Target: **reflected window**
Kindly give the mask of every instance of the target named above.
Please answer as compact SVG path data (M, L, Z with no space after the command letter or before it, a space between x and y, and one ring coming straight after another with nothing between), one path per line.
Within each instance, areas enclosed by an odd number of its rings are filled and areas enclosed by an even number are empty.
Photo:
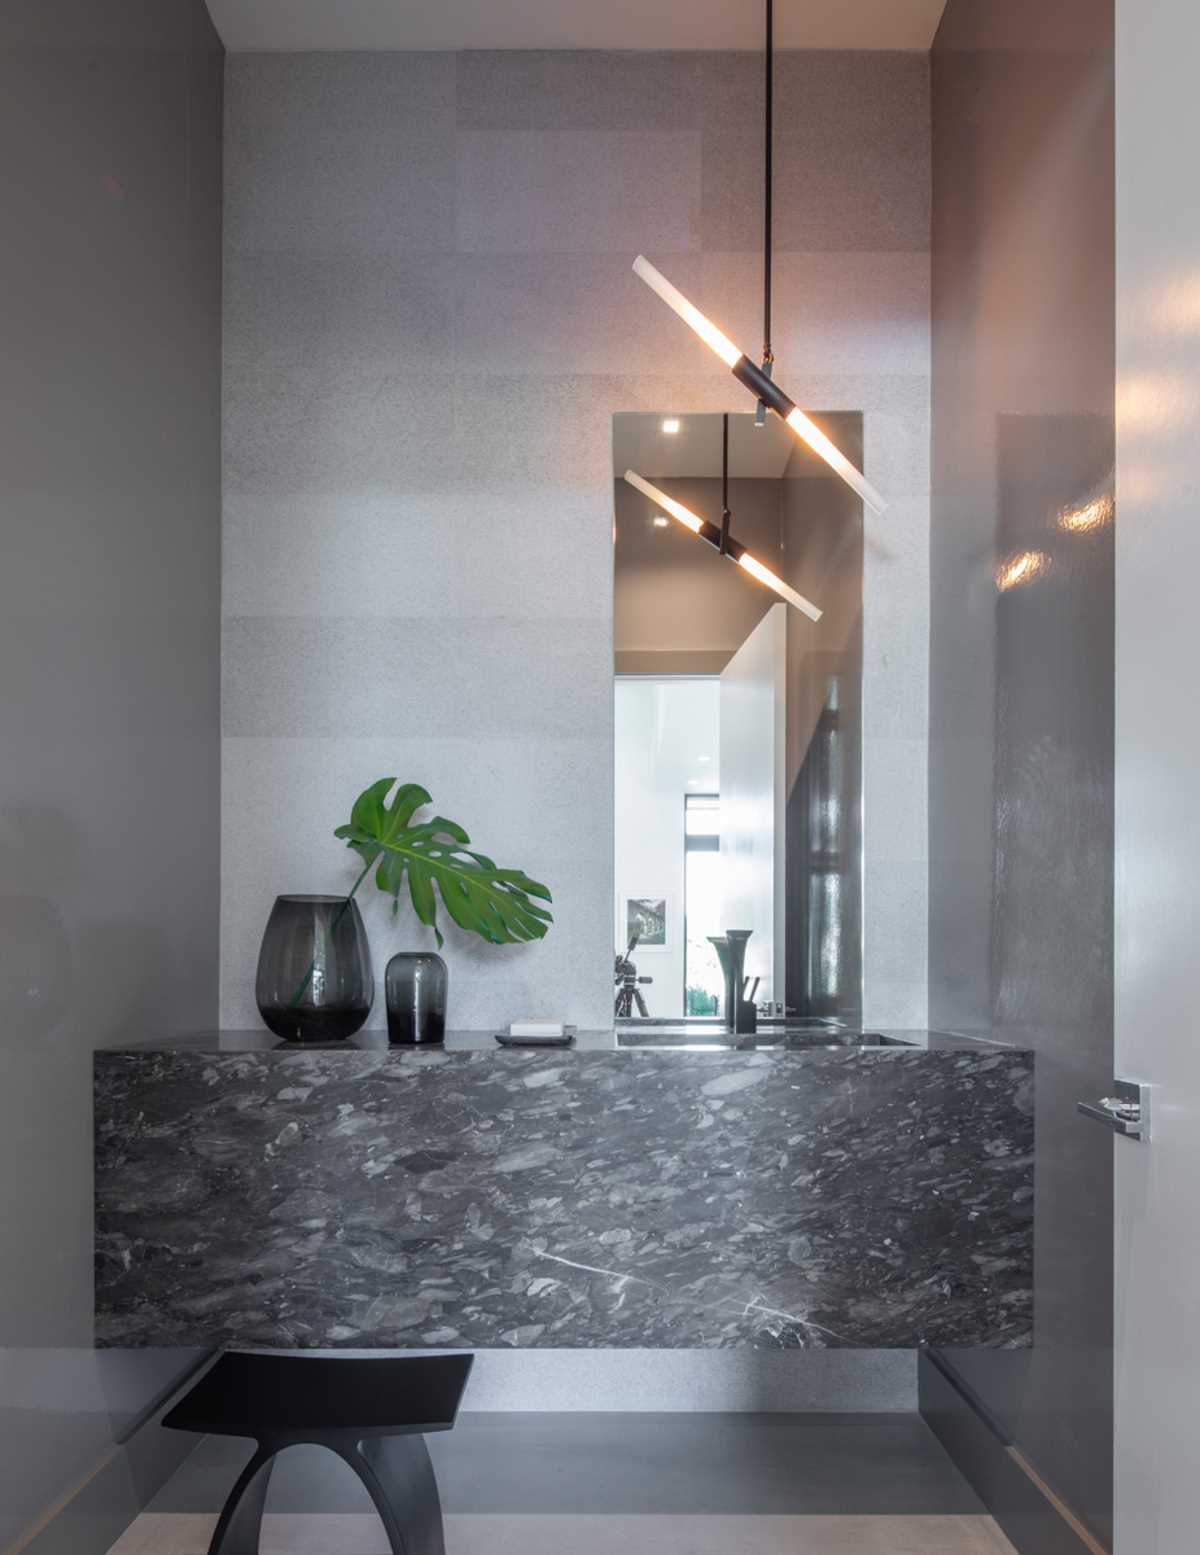
M685 1013L690 1016L722 1015L723 979L717 956L707 936L721 934L720 799L715 793L685 797Z

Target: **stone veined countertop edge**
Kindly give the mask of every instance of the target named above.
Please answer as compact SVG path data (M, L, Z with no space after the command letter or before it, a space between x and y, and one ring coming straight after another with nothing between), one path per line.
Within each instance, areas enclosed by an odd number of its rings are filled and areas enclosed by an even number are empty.
M390 1046L383 1031L370 1031L344 1042L306 1045L282 1043L265 1030L215 1030L119 1039L95 1048L96 1058L163 1054L190 1055L203 1058L246 1056L286 1060L311 1055L334 1057L375 1055L420 1062L486 1054L557 1061L601 1055L726 1058L794 1058L833 1052L887 1055L923 1053L973 1055L980 1057L1032 1056L1032 1049L991 1039L933 1030L877 1028L871 1032L889 1039L883 1043L825 1042L800 1043L770 1042L742 1048L723 1038L720 1032L698 1034L690 1041L649 1041L621 1044L613 1029L580 1031L572 1045L502 1047L490 1031L449 1031L444 1046L412 1047Z

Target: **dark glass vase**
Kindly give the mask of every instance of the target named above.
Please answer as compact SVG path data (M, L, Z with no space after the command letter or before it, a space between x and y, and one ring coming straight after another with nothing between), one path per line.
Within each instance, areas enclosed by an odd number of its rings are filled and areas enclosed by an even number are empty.
M753 931L747 930L727 930L722 936L707 936L716 951L723 973L725 989L723 1014L726 1028L732 1032L742 1032L748 1026L741 1013L749 1008L743 999L745 947Z
M440 1044L444 1041L448 986L448 970L442 958L432 953L399 953L391 958L386 968L385 987L389 1044L399 1046Z
M345 897L316 895L277 896L265 930L257 968L256 999L263 1021L273 1033L291 1042L312 1044L344 1040L358 1031L366 1021L373 1003L374 983L368 942L356 902Z

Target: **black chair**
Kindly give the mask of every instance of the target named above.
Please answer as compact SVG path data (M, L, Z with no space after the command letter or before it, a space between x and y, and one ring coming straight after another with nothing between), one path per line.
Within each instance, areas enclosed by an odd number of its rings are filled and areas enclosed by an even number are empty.
M423 1435L452 1429L473 1361L472 1355L354 1359L261 1354L226 1353L164 1418L163 1425L176 1430L254 1438L258 1446L225 1503L209 1547L209 1555L257 1555L263 1510L275 1456L286 1447L302 1444L324 1445L350 1465L366 1487L386 1529L393 1555L445 1555L439 1491Z

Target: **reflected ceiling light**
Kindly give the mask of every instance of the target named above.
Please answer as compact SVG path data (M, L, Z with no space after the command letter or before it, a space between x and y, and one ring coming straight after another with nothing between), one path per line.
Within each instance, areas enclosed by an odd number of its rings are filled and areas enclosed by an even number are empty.
M1058 516L1058 526L1069 532L1078 533L1089 533L1102 527L1111 521L1113 514L1113 502L1110 496L1104 495L1095 498L1077 507L1065 509Z
M669 525L669 519L665 516L661 514L654 515L653 523L656 528L667 528Z
M821 610L793 589L755 558L735 539L721 528L702 519L633 470L627 470L623 479L663 508L682 525L737 563L746 572L815 622L821 618Z
M677 434L680 430L680 422L678 418L666 418L662 420L660 429L663 434L672 435Z
M1002 593L1033 581L1047 571L1050 565L1050 558L1046 553L1039 551L1025 551L1013 556L999 568L996 574L996 588Z
M869 508L882 515L888 505L860 471L800 408L772 382L774 355L771 343L773 176L773 0L766 0L764 179L764 268L763 291L764 339L762 366L755 366L735 344L640 253L633 263L634 272L723 360L738 380L757 398L756 423L762 425L766 409L774 411L804 443L846 482Z

